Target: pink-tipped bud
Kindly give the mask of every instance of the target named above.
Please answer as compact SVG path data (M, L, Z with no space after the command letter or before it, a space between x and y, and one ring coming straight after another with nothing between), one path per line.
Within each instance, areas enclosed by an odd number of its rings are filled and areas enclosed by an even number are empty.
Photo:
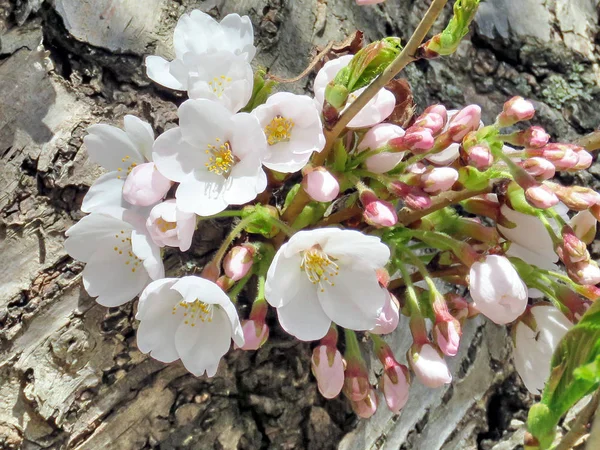
M447 110L444 106L439 104L435 104L430 106L425 109L424 114L430 114L428 113L440 115L439 116L443 118L444 123L446 123L448 119L448 114Z
M553 163L557 170L566 170L573 169L578 164L579 156L577 152L581 148L574 145L557 143L551 143L541 148L528 148L524 150L528 156L539 156L544 158Z
M429 195L419 187L415 186L411 186L405 183L398 181L394 181L388 186L388 190L394 195L400 198L405 202L406 206L414 210L420 210L430 208L432 201Z
M515 96L504 104L502 113L498 116L497 121L498 125L502 127L507 127L513 125L518 122L532 119L535 113L535 109L532 103L519 96Z
M336 348L325 345L318 345L313 351L311 362L312 372L316 379L319 391L323 397L330 399L334 398L339 395L344 385L344 362L341 354Z
M590 188L579 186L569 186L567 187L556 184L549 185L553 188L556 195L570 210L580 211L587 210L600 203L600 193L597 192Z
M593 155L589 152L583 149L574 152L578 155L578 160L577 164L573 168L573 170L583 170L587 169L592 165L593 161Z
M254 258L254 250L250 245L238 246L232 248L225 257L223 263L223 268L226 275L233 281L238 281L244 277L252 269Z
M567 266L567 272L570 278L577 283L586 286L597 285L600 281L600 269L595 261L590 260L574 264L570 267Z
M269 336L269 328L264 322L260 323L254 320L242 320L242 326L245 342L241 349L244 350L258 350L267 340Z
M399 323L399 304L396 298L386 290L386 299L384 305L378 318L375 327L369 332L381 335L393 332L397 327Z
M445 118L438 114L429 112L431 113L425 113L417 118L414 124L415 127L421 127L430 129L432 134L435 136L441 132L445 125Z
M425 344L421 346L413 344L407 355L407 359L413 371L421 383L430 388L436 388L445 384L449 384L452 380L452 376L445 361L437 349L430 344Z
M305 174L302 182L302 186L305 191L313 200L321 202L329 202L334 200L338 196L340 188L339 183L333 175L323 167L318 167L311 170Z
M590 256L585 243L576 236L573 229L569 226L565 225L562 230L563 241L557 250L557 253L565 265L586 261L590 259Z
M433 333L435 341L442 353L448 356L455 356L458 352L462 330L461 326L458 320L453 319L453 320L438 322L434 327Z
M351 401L351 406L353 410L358 416L362 418L367 419L373 416L377 409L378 401L376 392L371 386L366 396L362 399L358 401Z
M472 166L482 171L487 169L493 164L494 160L492 153L488 145L478 144L470 148L466 151L467 155L467 163Z
M544 158L540 157L533 157L525 160L519 163L520 166L524 168L526 172L538 180L543 181L554 177L556 171L555 166L551 162Z
M123 186L123 197L128 203L138 206L149 206L158 202L165 196L172 186L172 182L161 174L156 168L155 163L144 163L134 167L127 177Z
M432 131L428 128L412 126L408 129L403 137L392 139L389 143L391 147L397 151L409 150L416 154L426 153L433 148L435 141Z
M388 144L390 140L404 136L405 132L402 128L396 125L388 123L381 123L368 130L356 149L360 152L367 150L375 150L381 152L366 159L365 165L369 171L380 174L385 173L395 168L402 159L405 153L403 152L389 152L390 148Z
M216 280L216 283L223 291L227 292L236 283L228 277L226 276L221 276Z
M597 221L593 214L589 210L585 210L577 213L570 221L570 225L573 229L576 236L588 245L592 243L596 235Z
M384 268L378 268L380 269L376 269L376 274L379 285L383 288L387 288L388 285L390 281L390 276L388 271Z
M537 126L533 126L524 131L523 136L523 142L522 146L536 148L540 148L545 146L548 142L550 138L549 134L541 127Z
M426 193L435 194L446 191L451 189L458 179L459 175L456 169L448 167L442 167L438 168L434 168L420 176L421 186Z
M481 108L477 105L469 105L462 109L449 121L447 133L452 142L460 143L465 136L470 132L479 129L481 118Z
M390 367L385 369L380 382L380 390L383 392L386 403L389 409L395 414L399 414L402 409L405 405L409 397L410 381L410 377L408 369L405 365L399 364L398 362Z
M535 185L525 189L525 196L528 202L535 207L542 209L547 209L558 204L559 200L555 193L551 189L541 183L540 185Z
M363 217L367 223L378 228L383 227L389 227L394 225L397 223L398 219L394 205L389 202L381 200L376 197L374 193L368 190L366 190L360 193L360 200L364 208Z
M347 363L344 375L345 376L344 380L343 393L352 401L356 402L364 399L368 395L371 388L371 385L369 381L368 374L364 361L351 359L347 357L345 362Z

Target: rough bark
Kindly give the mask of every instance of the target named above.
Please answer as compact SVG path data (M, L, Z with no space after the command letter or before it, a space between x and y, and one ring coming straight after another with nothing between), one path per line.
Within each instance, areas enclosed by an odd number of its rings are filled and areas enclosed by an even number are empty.
M393 449L514 449L521 442L526 408L532 402L514 372L507 331L480 318L468 325L460 354L450 362L455 381L451 387L431 391L414 382L409 403L400 417L382 408L371 421L358 421L343 400L325 401L318 395L309 368L310 345L294 342L275 326L268 344L257 352L231 351L214 379L194 378L179 364L164 365L142 355L135 346L135 303L113 309L102 308L87 296L80 283L81 264L70 259L63 250L64 231L82 216L79 209L84 193L102 171L88 160L81 141L87 126L98 121L120 125L124 114L133 113L151 122L158 134L173 125L183 97L150 83L144 75L143 55L156 53L169 56L171 32L180 14L197 7L220 16L234 11L251 16L259 47L257 62L283 78L302 72L315 46L346 37L358 27L372 40L388 34L407 38L426 8L428 2L388 1L380 6L359 8L350 0L0 0L0 347L0 448L140 449L144 448L237 449ZM438 100L451 108L473 102L481 104L489 121L507 96L518 94L537 100L542 124L557 138L571 138L591 130L600 123L598 0L497 0L482 4L473 31L450 58L415 64L405 70L420 108ZM229 223L207 222L197 232L192 253L169 253L167 268L173 273L192 273L207 260ZM401 357L411 341L403 323L390 340ZM578 179L597 188L600 170L596 165ZM298 92L310 91L312 76L286 88ZM450 16L447 8L437 28Z

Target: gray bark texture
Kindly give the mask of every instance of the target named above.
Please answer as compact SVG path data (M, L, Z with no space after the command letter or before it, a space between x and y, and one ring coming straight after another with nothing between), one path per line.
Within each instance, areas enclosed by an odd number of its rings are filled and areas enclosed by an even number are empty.
M527 408L533 400L522 387L511 362L511 344L506 330L478 317L466 328L460 353L449 362L454 378L453 385L433 391L414 382L409 402L399 417L382 408L368 421L358 421L343 398L327 402L319 396L310 371L310 344L295 342L276 326L271 312L272 338L257 352L231 351L214 379L197 378L187 373L180 363L165 365L140 354L135 344L135 302L113 310L99 306L84 292L79 278L83 266L66 255L63 245L65 230L79 220L82 197L102 170L88 160L82 141L87 126L100 122L121 126L124 114L135 114L150 122L158 134L175 125L177 107L185 98L152 83L145 77L143 57L152 53L170 57L172 31L179 16L197 7L218 17L233 12L249 15L254 25L259 52L255 61L280 77L293 77L307 66L317 46L343 39L359 28L370 41L392 34L407 39L427 8L429 0L390 0L378 6L358 7L350 0L0 0L0 449L309 449L313 450L416 449L465 449L508 450L520 448ZM567 140L593 130L600 122L600 92L598 0L498 0L482 2L473 29L453 57L413 64L402 74L410 81L419 110L436 101L455 108L472 102L482 105L488 123L510 95L521 95L535 100L540 123L557 139ZM230 225L226 220L202 224L189 253L170 252L165 264L170 274L193 273L207 261ZM411 341L406 322L388 339L401 362ZM596 164L588 172L575 176L578 181L598 188L600 169ZM284 89L310 93L314 74ZM433 30L439 31L451 16L449 4Z

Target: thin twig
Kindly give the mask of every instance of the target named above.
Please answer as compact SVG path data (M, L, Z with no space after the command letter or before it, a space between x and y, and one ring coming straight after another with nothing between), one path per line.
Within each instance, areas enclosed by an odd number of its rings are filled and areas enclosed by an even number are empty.
M578 415L576 420L569 431L554 448L553 450L571 450L576 442L587 432L587 426L590 422L600 402L600 391L596 391L593 395L590 401Z
M595 131L588 134L578 139L575 143L585 148L586 150L591 151L600 150L600 131Z
M267 74L268 78L280 83L291 83L296 82L308 75L321 60L324 57L331 51L334 45L334 42L329 42L325 48L314 58L308 66L302 73L295 77L287 79L276 76L277 75Z
M332 224L337 224L354 217L359 215L363 212L361 208L355 206L353 207L347 208L332 214L326 218L317 223L317 226L322 227Z

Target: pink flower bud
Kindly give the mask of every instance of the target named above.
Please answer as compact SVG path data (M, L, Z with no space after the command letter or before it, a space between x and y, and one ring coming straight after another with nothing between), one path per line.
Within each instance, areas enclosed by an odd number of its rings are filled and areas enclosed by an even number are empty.
M532 119L535 113L535 109L532 103L519 96L515 96L504 104L502 113L497 117L497 123L502 127L508 127L518 122Z
M407 359L413 371L421 383L430 388L437 388L444 384L448 384L452 381L452 377L445 361L437 349L430 344L425 344L421 346L413 344L407 355Z
M375 390L371 386L367 394L362 400L356 401L351 401L351 405L354 412L360 417L366 419L370 418L376 412L378 403L377 395Z
M413 126L417 127L421 127L430 129L433 135L437 135L441 132L445 125L445 118L440 115L436 113L429 112L423 114L417 118Z
M386 290L386 299L375 327L369 332L381 335L391 333L396 329L399 323L399 305L396 299L390 292Z
M388 186L388 190L394 195L402 199L409 208L416 210L420 210L429 208L432 202L430 196L424 191L420 187L407 185L408 184L398 181L394 181Z
M305 191L313 200L321 202L329 202L333 200L338 196L340 187L336 178L328 171L322 167L318 167L305 174L302 182L302 186Z
M562 186L555 184L551 184L557 197L570 209L577 211L586 210L597 204L600 204L600 193L597 192L590 188L579 186Z
M555 166L551 162L544 158L538 157L532 157L521 162L519 165L524 168L526 172L538 180L543 181L554 177L556 171Z
M429 128L419 127L413 126L408 129L403 137L392 139L389 143L391 147L397 151L404 150L409 150L416 154L420 154L425 153L433 148L435 141L432 132Z
M428 193L435 194L446 191L451 189L458 179L459 175L455 169L448 167L442 167L438 168L434 168L420 176L423 190Z
M449 122L447 132L451 140L456 143L460 143L465 136L470 132L478 129L480 125L481 115L481 108L477 105L469 105L462 109L455 115L452 118Z
M565 265L568 266L573 263L577 263L586 261L590 259L590 256L586 244L577 237L570 226L567 225L563 227L562 232L563 241L557 249L557 253Z
M493 164L494 160L493 156L489 147L485 145L476 145L467 150L467 163L472 166L480 170L486 170Z
M236 246L231 249L224 258L223 267L225 273L233 282L238 281L244 277L249 272L253 265L254 259L254 249L250 246Z
M533 126L524 131L524 141L522 145L528 147L536 148L540 148L546 145L550 138L549 134L541 127L537 126Z
M438 322L435 326L433 331L435 340L442 353L448 356L455 356L458 352L462 331L460 323L456 320Z
M541 148L526 148L525 153L529 156L539 156L548 160L554 164L557 170L566 170L573 169L578 164L579 156L576 152L580 148L571 144L551 143Z
M540 185L528 187L525 191L525 196L528 202L535 207L543 209L547 209L558 204L559 200L555 193L545 185L541 184Z
M339 395L344 385L344 363L341 353L334 347L329 347L326 345L320 345L314 348L311 361L312 372L317 381L319 392L326 398L331 399Z
M219 277L216 281L216 283L222 290L226 292L233 287L233 286L235 282L226 276L225 277L224 275Z
M344 374L345 376L343 390L344 394L352 401L358 402L368 396L371 387L368 377L368 373L363 361L355 361L346 357L347 366Z
M143 206L149 206L158 202L165 196L171 187L172 182L162 175L156 168L155 163L145 163L136 166L126 178L123 188L123 198L132 205Z
M392 203L378 199L371 191L365 191L360 194L360 200L364 207L363 218L369 224L378 228L383 227L389 227L395 225L398 220L394 205Z
M430 113L439 115L443 119L444 123L446 123L448 119L448 111L443 105L437 104L429 106L425 109L424 114L426 114Z
M253 320L242 320L242 326L245 342L241 349L244 350L258 350L267 340L269 336L269 327L264 323L259 323Z
M589 210L585 210L577 213L570 221L570 225L573 229L576 236L588 245L592 243L595 237L596 233L597 221L593 214Z
M577 164L573 168L573 170L583 170L587 169L592 165L593 161L593 157L591 153L583 149L574 152L578 155L578 160Z
M396 125L388 123L383 123L370 128L358 145L357 150L360 152L367 150L377 150L381 152L366 159L365 164L369 171L380 174L385 173L395 168L404 156L405 152L389 152L389 148L388 144L390 140L403 137L405 133L402 128Z
M176 200L172 199L161 203L153 207L146 222L146 227L154 243L160 247L168 246L173 247L178 247L182 251L186 251L190 248L196 225L196 221L195 214L181 211L176 207Z
M578 263L577 263L567 268L567 272L570 278L577 283L585 286L592 285L597 285L600 281L600 269L595 261L590 260Z
M398 414L405 405L409 397L410 381L409 373L407 367L397 363L385 369L380 383L380 389L383 393L388 407L393 413Z

